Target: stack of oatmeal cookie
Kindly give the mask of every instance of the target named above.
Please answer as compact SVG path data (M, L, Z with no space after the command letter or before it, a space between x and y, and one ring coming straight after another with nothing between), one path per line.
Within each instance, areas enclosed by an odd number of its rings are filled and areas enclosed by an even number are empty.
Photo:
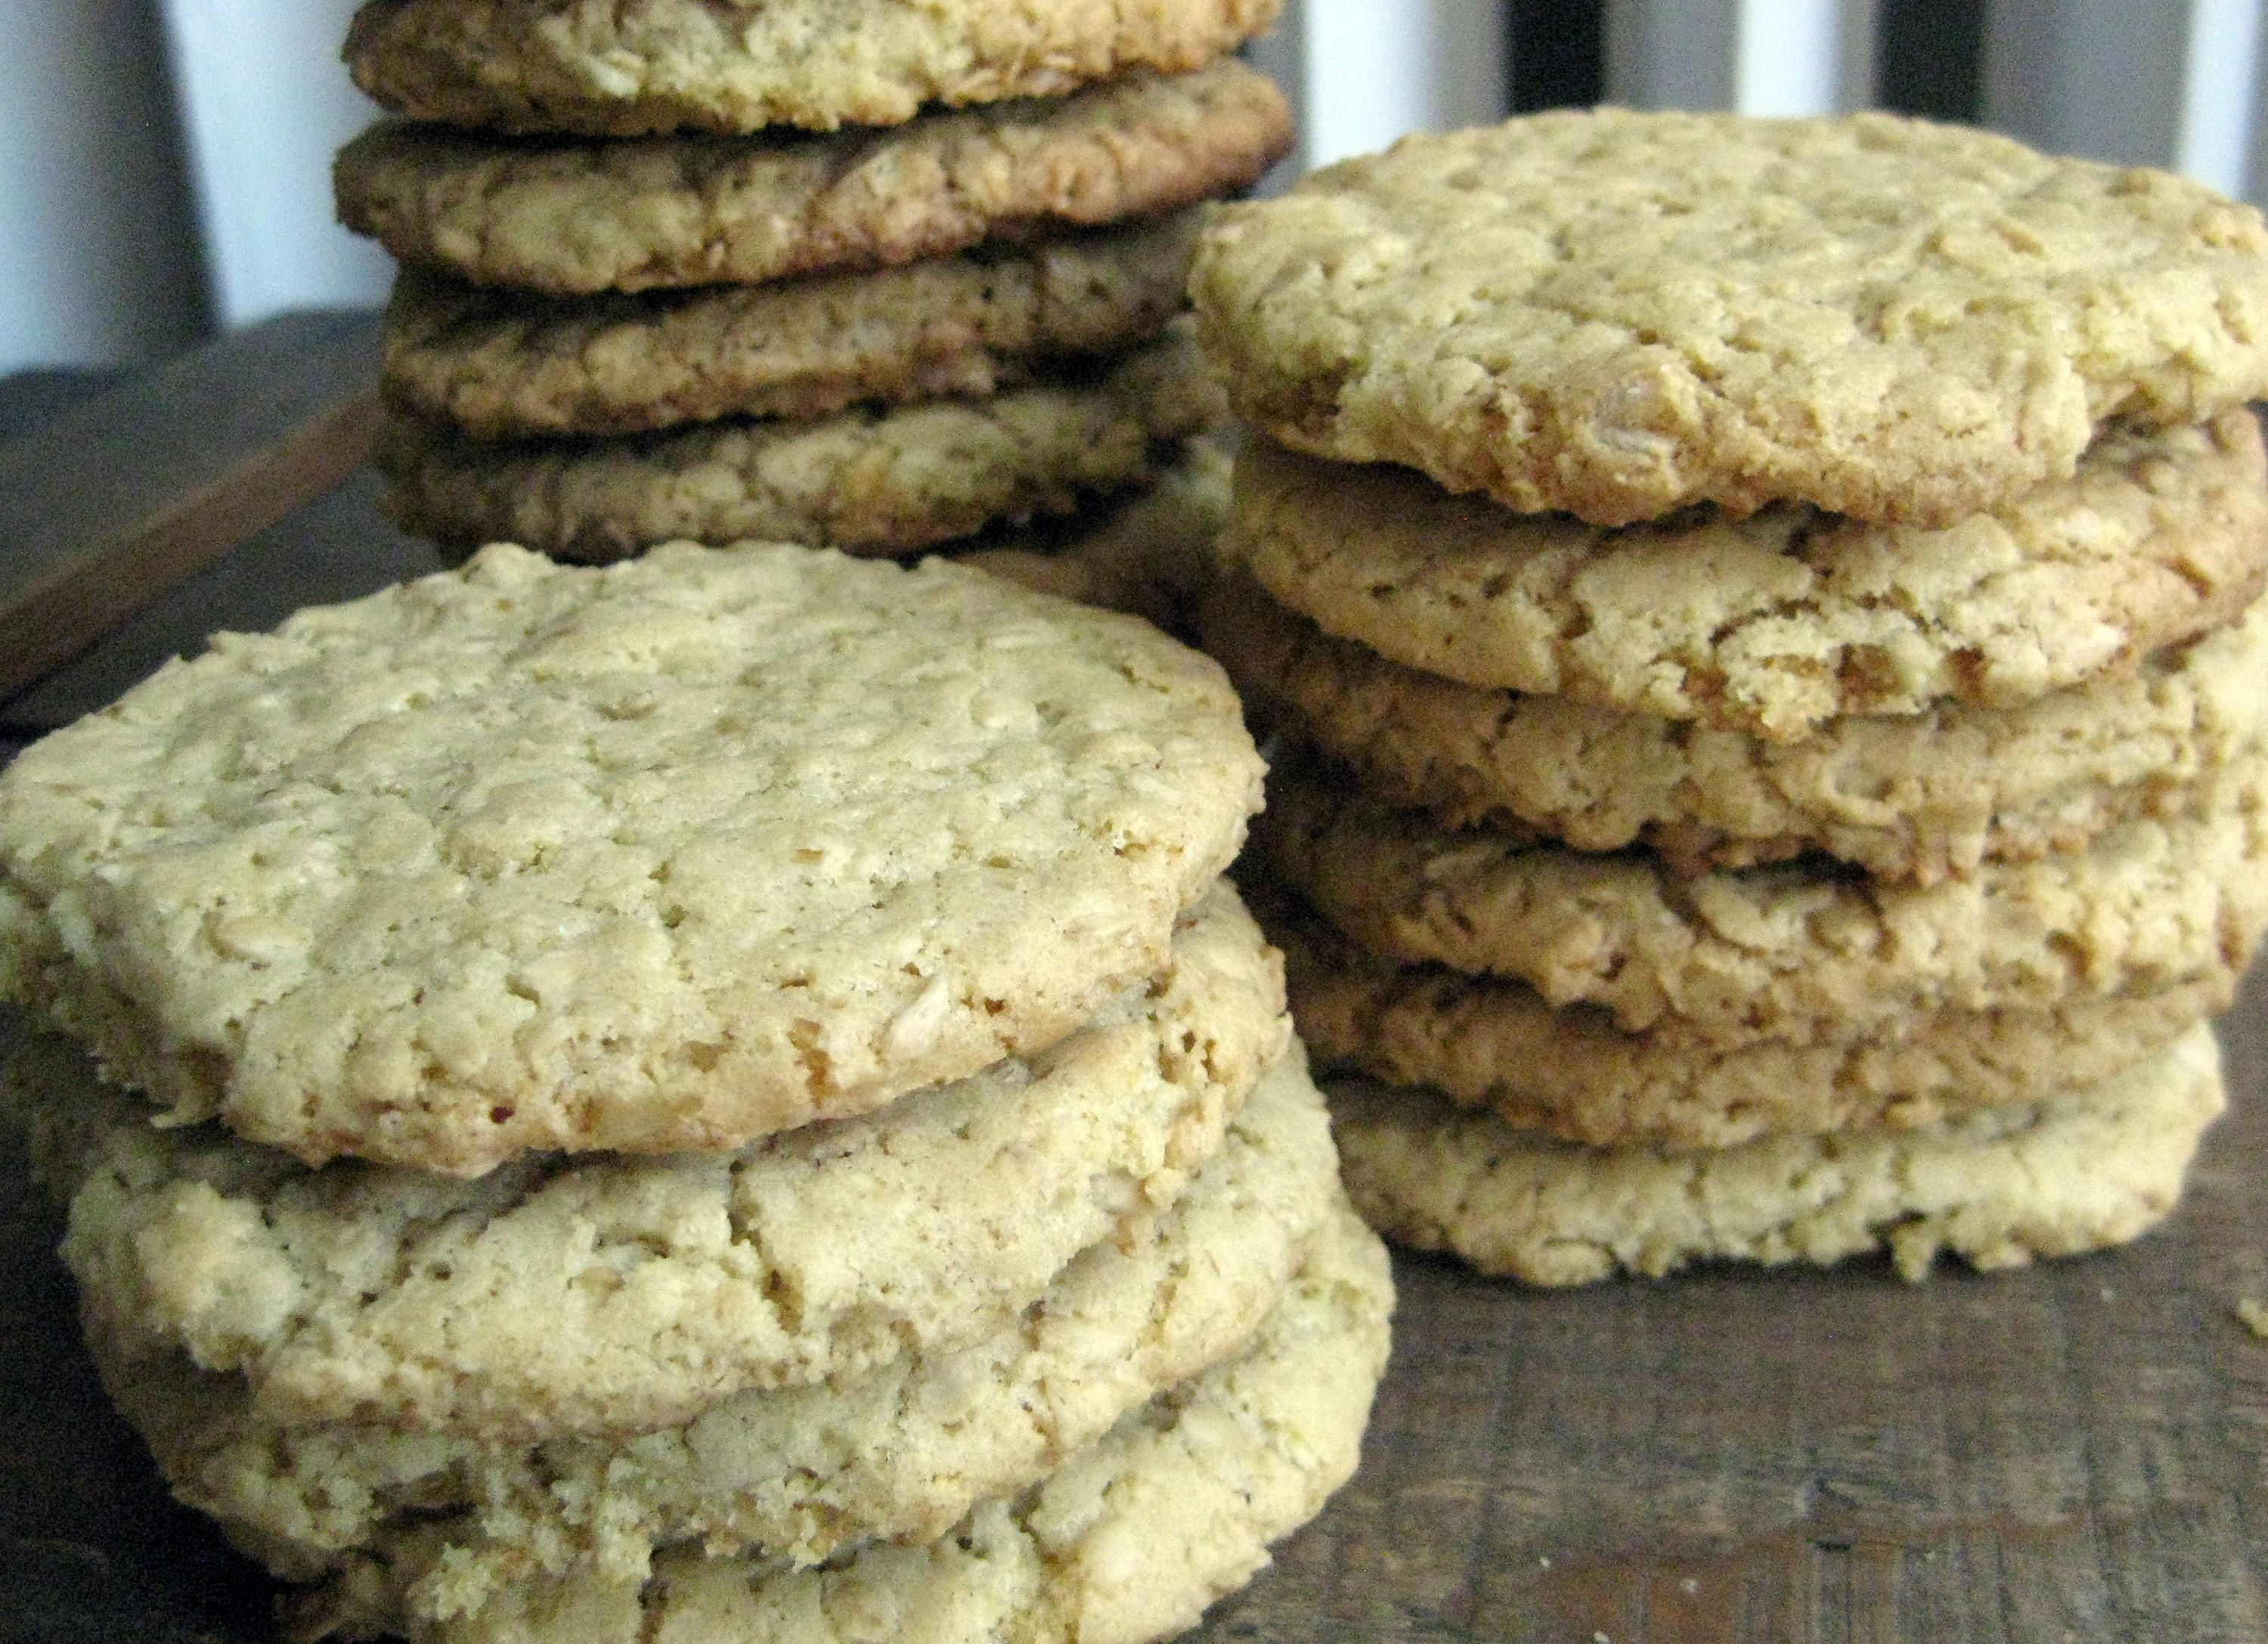
M5 1089L70 1218L64 1249L104 1378L174 1486L302 1594L298 1631L452 1640L1152 1638L1189 1624L1350 1474L1384 1356L1391 1290L1381 1248L1344 1203L1322 1106L1285 1017L1278 959L1219 876L1257 803L1261 765L1220 670L1146 626L938 562L911 569L794 547L678 545L601 570L491 547L455 572L233 637L27 751L0 777L0 993L49 1029L13 1061Z
M1205 613L1206 640L1256 705L1307 750L1278 773L1256 854L1282 891L1295 1016L1318 1051L1359 1071L1334 1105L1357 1202L1387 1231L1541 1283L1663 1271L1701 1257L1827 1260L1881 1246L1916 1275L1945 1247L1991 1266L2129 1239L2164 1215L2223 1096L2210 1031L2267 921L2268 476L2247 400L2268 393L2268 234L2257 213L2172 176L2044 158L2004 138L1887 117L1785 121L1601 111L1422 140L1314 175L1283 202L1231 209L1198 253L1199 327L1256 437L1238 461L1226 582Z
M902 554L1146 485L1222 414L1180 315L1200 204L1252 182L1290 146L1289 111L1271 83L1226 54L1272 22L1279 0L1152 0L1021 6L799 4L750 8L720 0L638 0L628 4L371 0L356 18L346 53L357 82L401 119L379 125L342 151L335 177L343 220L379 239L406 265L385 324L383 383L390 410L378 448L401 522L452 546L512 539L563 559L606 562L669 540L796 539L871 554Z

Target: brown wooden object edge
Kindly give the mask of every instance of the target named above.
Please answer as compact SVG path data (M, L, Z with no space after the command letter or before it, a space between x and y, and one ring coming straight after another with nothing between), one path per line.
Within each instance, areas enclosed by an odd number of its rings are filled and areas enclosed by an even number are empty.
M77 654L180 581L342 481L365 457L376 411L375 318L365 312L291 314L231 334L66 414L33 435L0 448L0 698L20 689Z

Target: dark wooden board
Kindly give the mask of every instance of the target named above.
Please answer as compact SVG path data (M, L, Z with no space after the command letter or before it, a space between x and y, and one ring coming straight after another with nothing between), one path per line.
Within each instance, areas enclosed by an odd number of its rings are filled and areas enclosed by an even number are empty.
M2186 1204L2168 1227L2130 1249L2020 1273L1980 1276L1949 1268L1925 1287L1904 1286L1876 1262L1826 1273L1713 1269L1668 1281L1545 1294L1477 1280L1441 1260L1402 1259L1395 1354L1359 1476L1248 1591L1223 1602L1198 1636L1207 1640L1801 1644L1870 1640L2268 1640L2268 1348L2235 1319L2240 1297L2268 1298L2268 968L2224 1025L2236 1108L2208 1139ZM266 1637L267 1586L200 1522L170 1505L131 1438L104 1405L72 1333L69 1286L48 1252L56 1230L11 1156L0 1152L0 1399L18 1418L0 1427L0 1641L256 1640ZM0 708L0 745L96 703L213 626L262 626L304 599L346 597L435 562L377 520L367 479L357 479L253 537L65 671Z
M291 315L238 333L72 407L0 448L0 697L19 689L65 661L185 576L335 486L362 461L374 412L374 317L356 312Z

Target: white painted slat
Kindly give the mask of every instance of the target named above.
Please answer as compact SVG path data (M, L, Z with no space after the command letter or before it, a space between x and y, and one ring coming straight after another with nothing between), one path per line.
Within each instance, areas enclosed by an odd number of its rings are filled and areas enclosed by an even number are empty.
M6 133L0 166L0 372L41 365L112 364L176 350L195 340L205 310L202 279L170 121L166 85L153 21L139 0L6 0L5 51L0 51L0 130Z
M1300 165L1304 169L1385 147L1399 136L1496 121L1507 112L1506 36L1503 7L1491 0L1290 0L1274 36L1255 47L1254 60L1285 83L1300 121Z
M166 0L164 7L197 207L218 317L226 325L242 325L291 308L377 302L391 280L391 265L376 247L349 234L335 223L329 178L330 159L338 146L372 119L376 110L350 84L338 55L356 0Z
M2256 99L2262 18L2259 0L2194 0L2183 75L2183 98L2174 159L2176 168L2229 194L2242 196L2257 186L2251 166L2254 131L2259 121Z
M1609 0L1606 9L1606 89L1609 100L1643 108L1728 109L1766 117L1823 114L1865 105L1870 87L1874 0Z
M2126 0L1990 0L1984 77L1986 121L2046 149L2119 163L2170 166L2229 193L2242 194L2250 187L2261 37L2260 0L2161 0L2156 4L2131 4Z

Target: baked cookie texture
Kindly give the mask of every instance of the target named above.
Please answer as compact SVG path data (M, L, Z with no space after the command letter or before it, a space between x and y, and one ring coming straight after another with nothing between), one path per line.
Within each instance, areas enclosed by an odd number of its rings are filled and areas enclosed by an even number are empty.
M1462 1107L1487 1109L1514 1129L1597 1148L1654 1145L1683 1149L1733 1148L1765 1137L1916 1128L1963 1117L1979 1109L2046 1099L2071 1085L2097 1083L2161 1053L2203 1018L2231 1003L2234 987L2221 975L2140 993L2073 999L2036 1009L1942 1010L1799 1043L1778 1039L1727 1046L1692 1044L1677 1033L1623 1030L1602 1006L1580 1003L1555 1008L1522 981L1469 975L1436 965L1398 965L1369 954L1289 906L1268 908L1270 935L1285 949L1290 1000L1304 1035L1325 1061L1396 1085L1425 1085Z
M285 1422L375 1420L474 1437L534 1442L562 1433L628 1432L686 1420L732 1392L864 1374L907 1353L966 1343L1031 1303L1078 1253L1135 1217L1173 1205L1286 1039L1278 961L1231 896L1222 892L1184 929L1166 977L1133 987L1082 1032L860 1118L806 1126L742 1149L650 1158L526 1158L471 1182L397 1168L345 1163L318 1172L208 1126L158 1130L131 1093L106 1092L83 1060L54 1058L27 1070L48 1120L43 1171L71 1200L64 1251L89 1314L131 1351L183 1351L200 1369L241 1373L254 1413Z
M342 1152L466 1175L529 1149L717 1150L1043 1050L1168 966L1174 926L1239 848L1263 768L1219 669L1135 620L1070 605L946 564L904 569L754 544L727 554L679 546L604 572L559 567L509 546L486 549L464 569L295 617L273 635L229 636L22 754L0 779L0 993L91 1045L107 1069L180 1120L217 1113L238 1133L317 1162Z
M2256 601L2237 624L2151 654L2134 671L2051 693L2014 710L1943 703L1915 716L1838 716L1793 744L1545 695L1476 688L1386 660L1365 646L1329 636L1239 579L1219 578L1206 591L1198 610L1204 645L1224 664L1253 712L1353 770L1366 790L1390 804L1430 811L1444 826L1535 830L1590 852L1644 844L1681 873L1742 868L1820 851L1883 879L1931 883L1974 874L1987 861L2023 861L2077 849L2125 820L2190 815L2218 773L2268 730L2268 604Z
M1226 552L1282 603L1382 656L1436 676L1742 730L1770 741L1800 741L1837 716L1921 713L1948 701L2007 708L2135 666L2140 657L2229 623L2255 599L2268 576L2268 483L2258 424L2242 407L2204 426L2103 434L2087 450L2075 475L1941 529L1870 525L1784 504L1735 520L1715 510L1612 531L1560 516L1514 516L1485 498L1454 497L1409 470L1305 459L1254 441L1240 466Z
M1226 208L1200 250L1192 285L1204 337L1244 416L1286 447L1344 461L1402 463L1524 513L1562 511L1611 527L1709 503L1741 514L1793 501L1866 520L1944 527L2072 474L2106 418L2161 427L2199 422L2268 393L2268 229L2257 211L2167 173L2044 157L1999 136L1882 114L1793 121L1602 110L1533 115L1492 128L1420 138L1313 173L1282 200Z
M1181 311L1197 215L1189 212L1034 246L947 256L900 268L775 283L549 301L523 293L491 291L412 273L398 281L385 321L381 385L395 407L483 439L643 431L729 416L820 418L854 405L988 394L1073 356L1116 354L1153 337Z
M1195 1625L1205 1605L1246 1582L1268 1561L1268 1545L1307 1521L1354 1471L1373 1395L1386 1365L1393 1288L1384 1248L1349 1214L1328 1226L1302 1271L1244 1353L1137 1411L1035 1489L980 1503L949 1534L924 1545L870 1543L821 1567L797 1571L747 1556L702 1558L696 1547L664 1553L644 1584L593 1574L518 1583L492 1592L476 1615L424 1624L406 1614L402 1577L422 1575L434 1536L409 1532L310 1605L305 1629L365 1636L392 1629L434 1644L512 1640L632 1644L652 1638L688 1640L901 1639L940 1644L1013 1639L1041 1644L1156 1640Z
M2136 1238L2172 1210L2202 1132L2226 1105L2216 1041L2199 1024L2161 1056L2096 1086L2020 1107L1998 1107L1928 1129L1848 1135L1771 1137L1727 1150L1576 1149L1520 1133L1488 1113L1461 1112L1433 1094L1350 1081L1329 1088L1350 1193L1368 1220L1403 1244L1453 1251L1479 1269L1544 1285L1581 1284L1626 1273L1657 1277L1703 1259L1825 1264L1883 1250L1907 1279L1924 1278L1941 1251L1987 1270L2104 1247Z
M688 539L721 546L748 539L799 541L867 555L902 554L972 535L993 525L1071 513L1086 500L1138 487L1177 457L1181 441L1219 427L1225 415L1218 391L1179 327L1105 367L1071 370L986 397L852 409L814 422L721 421L631 438L482 444L430 423L396 416L381 426L374 458L391 482L386 505L404 528L459 547L505 539L577 562L610 563L666 541Z
M1004 1325L958 1349L904 1354L852 1382L745 1391L713 1403L683 1425L634 1435L556 1438L531 1447L372 1424L277 1425L255 1414L241 1379L198 1371L179 1353L137 1357L104 1330L94 1335L108 1387L150 1442L177 1496L222 1521L234 1538L300 1581L328 1574L409 1519L446 1524L442 1545L408 1596L411 1610L430 1618L476 1605L482 1588L590 1569L615 1581L643 1581L654 1550L696 1541L712 1556L747 1549L806 1567L860 1539L934 1540L982 1500L1025 1488L1073 1457L1127 1413L1244 1348L1331 1222L1345 1214L1322 1099L1296 1052L1279 1060L1231 1122L1226 1143L1172 1207L1082 1251L1034 1303Z
M1623 1028L1689 1045L1813 1044L1945 1010L2042 1009L2072 1000L2150 992L2203 980L2232 989L2268 921L2268 758L2252 750L2222 775L2213 804L2191 820L2129 822L2102 835L2083 853L1984 868L1972 877L1926 887L1879 884L1820 861L1681 879L1644 853L1592 855L1512 835L1442 833L1424 818L1387 809L1310 771L1281 772L1255 842L1264 861L1339 928L1380 956L1521 980L1555 1005L1596 1003Z
M1290 150L1292 122L1283 96L1266 77L1230 58L1181 76L1136 73L1057 99L1014 100L925 115L903 126L748 139L683 136L604 143L539 139L516 143L405 121L382 122L345 146L334 169L340 214L349 228L376 238L405 264L446 269L471 283L563 295L778 279L818 272L896 266L974 247L1166 213L1249 185Z
M1043 0L1006 6L982 0L783 0L755 6L740 0L369 0L354 17L344 55L357 84L385 106L415 119L504 131L622 136L681 129L742 134L783 124L828 132L844 125L897 125L933 103L948 106L1073 92L1089 83L1142 70L1174 73L1199 69L1273 24L1281 0Z

